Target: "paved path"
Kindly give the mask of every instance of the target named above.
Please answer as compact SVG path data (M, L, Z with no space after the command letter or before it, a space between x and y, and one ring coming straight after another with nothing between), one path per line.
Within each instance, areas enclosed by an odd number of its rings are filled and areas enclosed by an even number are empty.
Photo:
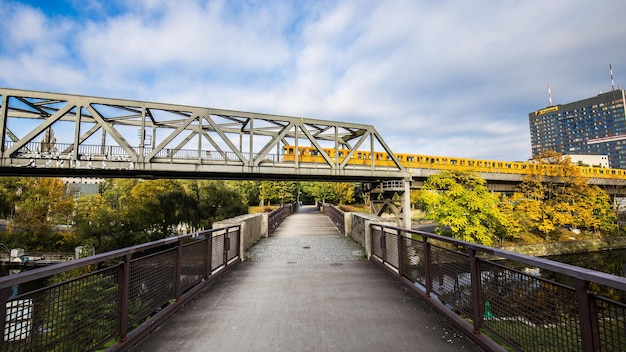
M304 207L297 213L287 218L272 237L259 241L245 254L248 260L236 266L233 271L221 278L136 346L133 351L370 351L481 351L478 347L455 329L420 299L411 294L389 275L363 258L363 251L354 241L340 235L330 220L313 207Z

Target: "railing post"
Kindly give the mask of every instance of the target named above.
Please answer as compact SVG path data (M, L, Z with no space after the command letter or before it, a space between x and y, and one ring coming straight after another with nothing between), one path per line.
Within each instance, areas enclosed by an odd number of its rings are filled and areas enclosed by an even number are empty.
M182 239L179 239L177 245L177 249L175 263L174 291L174 294L176 302L180 302L181 292L181 285L182 263L182 253L183 243Z
M425 294L428 298L432 290L432 262L431 249L431 245L428 241L428 237L422 235L423 243L424 260L425 280Z
M223 256L223 265L227 267L228 259L228 252L230 248L230 228L226 228L225 231L224 237Z
M572 277L573 283L576 290L576 296L578 308L579 321L580 325L583 351L600 351L601 349L599 338L599 332L597 311L593 306L592 300L588 293L589 281L582 280L574 277Z
M212 232L209 232L206 236L206 251L205 255L204 276L204 280L208 280L208 279L212 272L212 253L213 237Z
M128 326L128 314L130 282L130 276L131 254L126 254L120 269L120 276L118 280L119 284L119 291L118 326L118 333L121 342L126 341Z
M483 308L481 305L482 300L481 293L481 285L480 268L478 260L476 256L476 250L472 248L468 248L468 251L470 263L471 296L472 301L473 321L474 333L478 335L483 324Z
M4 341L5 336L6 332L6 317L7 319L6 308L7 302L10 296L12 290L10 286L0 290L0 331L3 336L0 340L0 342Z
M399 230L397 232L397 241L398 269L398 273L401 279L402 278L404 277L404 270L403 249L403 235L402 237L403 232Z
M237 230L237 244L238 242L237 251L237 257L240 259L242 259L242 247L241 245L242 229L241 225L238 225Z
M387 262L386 249L386 235L385 228L381 226L381 234L380 238L381 250L381 256L383 264Z

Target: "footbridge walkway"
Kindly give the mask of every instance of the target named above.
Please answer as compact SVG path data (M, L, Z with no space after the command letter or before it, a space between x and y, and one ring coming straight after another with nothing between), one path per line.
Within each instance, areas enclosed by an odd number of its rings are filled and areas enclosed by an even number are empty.
M481 350L424 302L412 295L395 280L364 258L363 248L350 238L342 236L330 219L312 206L306 206L287 218L272 236L261 240L247 251L246 260L214 284L138 344L132 351L288 351L447 351L456 350L477 351Z
M502 346L518 351L626 351L626 278L615 276L415 230L402 229L373 216L344 212L330 205L299 207L295 204L282 207L268 214L252 214L215 224L215 229L169 238L0 278L0 352L9 351L308 351L341 351L384 350L397 351L504 350Z

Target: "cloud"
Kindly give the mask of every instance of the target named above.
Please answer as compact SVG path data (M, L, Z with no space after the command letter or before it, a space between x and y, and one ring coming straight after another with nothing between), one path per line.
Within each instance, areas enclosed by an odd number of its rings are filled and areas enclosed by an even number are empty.
M281 1L189 1L141 0L104 2L67 0L73 7L65 10L49 7L34 8L26 3L0 0L0 17L7 19L0 24L0 86L165 102L373 124L394 151L494 159L523 160L530 156L528 113L547 104L547 82L551 83L554 103L563 103L584 98L609 90L608 64L612 62L618 86L626 66L626 49L622 44L626 31L616 14L625 13L626 3L618 0L607 0L597 3L582 0L473 2L392 0L388 1Z

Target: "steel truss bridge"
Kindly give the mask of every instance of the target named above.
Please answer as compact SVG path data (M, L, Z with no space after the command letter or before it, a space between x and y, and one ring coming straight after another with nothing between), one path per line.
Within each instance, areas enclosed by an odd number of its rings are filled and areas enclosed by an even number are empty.
M406 178L407 172L373 126L294 117L169 104L0 88L1 103L0 118L0 175L127 177L153 178L157 177L180 178L268 179L358 181ZM303 163L294 158L285 162L283 155L285 146L300 146L315 147L325 162ZM357 150L385 152L391 157L391 166L377 166L373 159L361 165L351 165L347 163ZM350 150L344 159L332 158L324 150Z

